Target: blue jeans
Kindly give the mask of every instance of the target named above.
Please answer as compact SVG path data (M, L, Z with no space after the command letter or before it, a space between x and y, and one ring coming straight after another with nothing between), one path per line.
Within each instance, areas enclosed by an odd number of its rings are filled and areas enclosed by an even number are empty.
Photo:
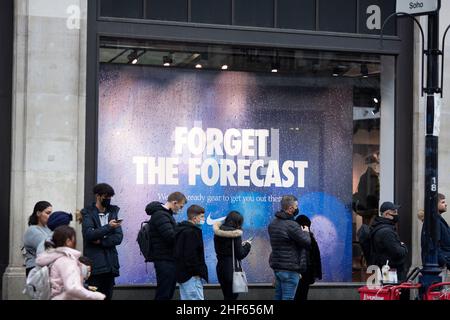
M192 277L187 281L183 283L179 284L180 298L180 300L204 300L203 289L203 283L201 278L197 276L193 276L195 277Z
M299 273L290 271L275 271L275 300L294 300L295 295L298 284L301 277Z

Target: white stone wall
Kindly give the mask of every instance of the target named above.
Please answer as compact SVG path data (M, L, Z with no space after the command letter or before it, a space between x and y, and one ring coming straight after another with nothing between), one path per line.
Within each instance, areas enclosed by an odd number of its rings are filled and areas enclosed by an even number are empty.
M21 292L25 278L22 257L20 251L23 235L27 227L27 222L36 201L46 200L53 204L53 209L74 212L82 207L84 198L85 108L87 0L15 0L15 16L13 90L13 120L11 204L10 247L10 263L3 280L3 299L23 299Z
M426 99L421 97L421 65L422 61L421 56L421 39L420 32L415 26L415 61L414 65L415 73L415 81L414 94L415 98L414 107L414 131L413 180L413 208L412 212L413 220L413 265L421 265L420 250L420 233L422 228L422 224L417 218L417 214L419 210L424 208L424 190L425 168L425 141L426 111L425 107ZM450 201L450 34L448 34L445 48L447 56L444 74L444 96L441 113L441 123L439 141L438 177L439 181L439 192L445 194ZM442 39L445 29L450 22L450 1L442 1L442 7L440 13L440 38ZM427 34L427 17L421 17L420 21L425 33L425 38ZM450 211L443 216L450 222Z

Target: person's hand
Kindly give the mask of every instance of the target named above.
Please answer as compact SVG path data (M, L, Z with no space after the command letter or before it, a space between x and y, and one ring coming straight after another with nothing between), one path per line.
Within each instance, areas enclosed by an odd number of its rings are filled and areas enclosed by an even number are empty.
M113 229L114 227L114 229L119 227L121 226L121 222L117 222L116 220L111 220L110 222L109 220L109 224Z
M81 211L77 209L75 213L75 220L80 224L82 224L82 221L83 219Z
M422 221L422 222L424 221L424 217L425 213L423 209L419 210L419 211L417 215L418 219Z
M247 240L246 240L242 242L242 246L245 246L247 244L251 245L251 241Z
M302 230L309 233L310 231L309 227L305 226L300 227L302 228Z
M99 289L95 286L88 286L88 290L95 292Z

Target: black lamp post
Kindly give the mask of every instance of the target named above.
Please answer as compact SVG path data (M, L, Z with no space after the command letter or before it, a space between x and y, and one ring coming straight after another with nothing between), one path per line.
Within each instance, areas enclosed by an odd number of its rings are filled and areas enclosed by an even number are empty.
M440 237L437 203L438 185L438 141L439 129L438 124L439 111L436 107L436 104L443 95L443 80L445 39L450 26L446 29L443 39L442 52L439 48L439 12L441 5L440 0L436 0L436 10L431 12L417 13L413 13L397 12L387 18L384 23L381 32L381 42L383 38L383 29L390 18L397 16L406 16L413 19L420 29L422 37L422 60L423 58L421 83L422 89L422 95L426 93L426 134L425 157L425 191L424 196L425 211L424 222L422 232L422 259L423 267L420 280L421 284L421 292L422 298L431 284L442 281L439 276L442 271L438 263L438 249ZM413 15L422 15L427 14L428 18L428 50L424 49L424 33L418 21ZM425 88L423 85L425 57L427 65L427 79ZM442 56L442 64L441 75L439 73L439 56ZM404 1L397 0L397 5ZM439 76L441 76L441 82L439 83Z
M427 58L427 81L424 90L427 96L425 162L425 211L424 222L422 232L422 252L423 264L422 275L420 279L422 286L421 292L425 293L428 287L436 282L440 282L439 274L443 271L439 268L438 261L438 242L440 238L438 222L437 197L438 189L438 132L435 132L435 124L436 98L441 92L441 88L439 88L439 56L443 54L439 49L439 11L428 15L428 50L424 51Z

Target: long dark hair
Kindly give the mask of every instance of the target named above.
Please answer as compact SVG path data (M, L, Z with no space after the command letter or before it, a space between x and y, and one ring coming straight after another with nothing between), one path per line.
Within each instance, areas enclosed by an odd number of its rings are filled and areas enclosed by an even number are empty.
M242 227L244 220L243 216L237 211L233 211L229 212L225 219L224 224L225 226L232 227L236 229L242 229Z
M36 203L33 210L33 213L30 215L28 223L29 226L38 224L38 219L37 212L41 212L48 208L52 206L49 202L45 201L40 201Z
M72 227L65 225L61 226L60 226L55 229L51 241L46 241L45 246L46 248L50 248L50 247L54 248L63 247L68 239L73 239L73 237L76 241L76 233L75 231Z

